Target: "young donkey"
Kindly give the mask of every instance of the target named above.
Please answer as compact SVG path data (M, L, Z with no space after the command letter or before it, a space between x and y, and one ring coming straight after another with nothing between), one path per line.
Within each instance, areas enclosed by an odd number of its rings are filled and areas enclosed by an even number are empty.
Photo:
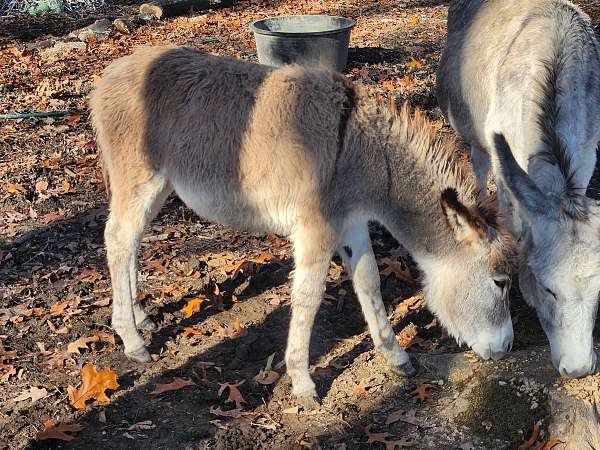
M550 342L553 363L562 376L581 376L595 371L596 361L592 334L596 317L600 287L600 204L584 196L595 166L597 144L600 137L600 51L588 17L575 6L564 0L455 0L450 6L448 18L448 43L441 60L438 75L438 97L440 105L453 127L470 143L472 160L480 185L485 188L490 164L493 159L499 194L515 235L522 238L522 260L519 279L524 298L535 308Z
M90 100L92 119L110 187L110 213L105 233L108 261L113 285L113 326L123 341L126 355L141 362L150 359L138 329L155 329L136 298L137 252L144 226L153 218L172 190L200 215L211 220L256 231L266 230L290 236L294 244L295 271L293 278L290 328L285 359L295 395L308 401L317 395L308 370L309 339L313 322L323 294L330 258L338 250L344 259L375 344L395 372L412 376L414 370L405 351L399 346L382 302L378 269L370 243L367 222L372 219L382 222L413 255L424 272L428 306L456 338L467 343L484 358L501 357L512 345L512 327L507 302L508 279L515 253L514 241L496 223L495 211L488 206L478 206L472 181L452 159L452 144L438 141L426 120L421 116L411 117L405 107L398 115L374 102L341 75L294 66L275 69L237 60L210 56L188 48L165 47L142 49L109 65Z

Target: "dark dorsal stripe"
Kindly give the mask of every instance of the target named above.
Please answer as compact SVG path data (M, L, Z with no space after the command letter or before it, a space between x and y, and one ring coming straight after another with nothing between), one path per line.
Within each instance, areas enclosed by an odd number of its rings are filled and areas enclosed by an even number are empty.
M342 82L343 82L345 93L345 99L342 105L340 116L340 121L338 131L338 151L343 148L347 128L349 120L356 105L356 91L354 85L347 79L343 78Z

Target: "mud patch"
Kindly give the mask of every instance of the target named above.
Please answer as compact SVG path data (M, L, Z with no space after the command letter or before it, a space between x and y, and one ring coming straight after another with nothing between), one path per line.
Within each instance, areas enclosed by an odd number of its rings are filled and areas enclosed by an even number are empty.
M501 373L486 377L479 375L472 379L468 384L458 388L464 394L468 394L469 405L465 411L457 415L454 420L456 424L467 427L491 446L497 440L509 441L513 445L518 445L531 430L523 428L524 424L530 424L530 427L547 416L549 412L547 389L535 381L527 378L516 378L510 373Z

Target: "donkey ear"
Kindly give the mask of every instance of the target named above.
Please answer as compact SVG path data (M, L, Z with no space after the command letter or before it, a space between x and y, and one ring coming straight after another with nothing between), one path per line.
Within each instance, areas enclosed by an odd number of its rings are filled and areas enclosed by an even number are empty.
M494 136L494 146L493 159L496 171L500 176L505 185L519 204L529 213L535 215L546 215L551 205L548 199L539 189L524 170L517 163L507 142L503 134L496 134Z
M446 188L441 195L441 206L445 216L448 226L452 231L456 240L462 242L471 243L481 239L483 230L480 220L477 219L467 207L460 202L456 190L451 188Z

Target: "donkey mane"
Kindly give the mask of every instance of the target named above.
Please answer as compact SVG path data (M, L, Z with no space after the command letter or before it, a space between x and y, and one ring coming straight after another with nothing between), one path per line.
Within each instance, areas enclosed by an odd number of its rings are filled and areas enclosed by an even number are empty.
M408 105L405 101L399 110L392 105L384 109L383 113L391 125L391 137L398 142L406 143L406 151L410 152L415 159L417 164L424 169L429 181L441 192L448 188L455 190L465 203L485 224L492 232L490 265L498 270L508 273L513 273L516 269L518 262L518 253L517 248L510 234L506 229L503 223L503 216L499 210L495 196L487 196L480 198L475 182L475 176L471 165L458 158L456 138L449 136L441 137L437 131L418 108L412 114Z
M419 165L427 175L431 183L441 191L447 188L455 189L463 200L471 204L476 202L477 192L472 171L466 163L457 158L456 146L457 142L454 137L446 136L442 137L417 107L412 115L408 104L405 101L399 110L390 105L386 110L391 124L391 137L395 140L406 144L405 150L409 151Z
M589 214L584 200L585 196L577 192L582 187L575 184L575 171L573 167L572 158L557 131L560 122L561 108L558 99L564 93L560 84L562 75L567 65L572 58L578 58L572 52L573 48L569 46L565 34L556 33L553 54L542 63L545 74L542 80L538 84L538 93L539 97L536 102L539 106L540 110L537 121L541 136L544 145L542 150L532 156L537 157L546 162L557 167L562 177L564 184L561 188L562 192L568 199L568 206L565 210L566 214L574 219L585 220ZM566 3L561 2L556 6L570 13L569 22L575 22L582 19L579 11Z

